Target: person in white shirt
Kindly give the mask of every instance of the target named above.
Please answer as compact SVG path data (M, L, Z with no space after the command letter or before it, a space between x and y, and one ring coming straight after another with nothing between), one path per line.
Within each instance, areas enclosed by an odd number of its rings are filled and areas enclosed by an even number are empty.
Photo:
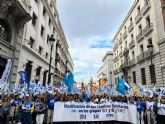
M147 123L150 124L156 124L156 117L155 119L156 116L154 112L154 107L155 101L154 103L153 98L147 97L146 100L146 108L145 115L146 113Z
M159 101L157 105L158 109L157 113L158 119L157 117L158 124L164 124L165 122L165 97L163 96L160 101L160 103Z

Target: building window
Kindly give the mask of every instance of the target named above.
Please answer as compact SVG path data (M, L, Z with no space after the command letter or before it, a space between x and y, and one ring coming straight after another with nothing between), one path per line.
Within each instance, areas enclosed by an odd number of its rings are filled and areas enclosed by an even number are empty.
M143 68L142 67L141 72L142 84L145 85L146 85L146 79L145 68Z
M137 9L137 12L139 15L140 11L140 4Z
M146 25L150 25L151 21L150 23L150 18L149 15L146 19Z
M130 19L130 25L132 22L132 16Z
M33 61L28 61L26 64L26 66L25 70L27 73L27 81L30 81L31 80L31 76L32 68L33 64L32 66Z
M43 10L43 16L47 15L46 14L46 9L44 5Z
M37 22L37 17L35 13L33 11L32 23L35 27Z
M53 7L51 1L50 4L51 9Z
M135 59L135 54L133 50L132 53L132 59Z
M134 39L134 37L132 33L131 35L131 41L135 40Z
M55 34L55 27L53 27L53 34Z
M127 48L127 41L125 41L125 48Z
M43 36L45 31L45 29L42 24L41 29L41 36Z
M51 19L49 17L49 22L48 23L50 27L51 24Z
M155 69L155 65L154 64L149 66L150 72L150 76L151 82L152 84L156 84L156 80Z
M133 83L136 84L136 72L134 71L132 72L133 76Z
M47 60L48 56L48 53L46 52L45 57Z
M36 76L39 76L37 77L39 80L40 76L40 75L42 67L40 65L36 70Z
M30 38L30 43L29 41L30 48L34 48L33 47L35 41L31 36Z
M124 28L126 32L127 27L126 29L126 26Z
M0 19L0 39L4 40L10 43L10 39L11 37L10 32L11 34L10 29L8 25L5 20Z
M40 45L39 47L39 51L38 51L41 56L42 52L43 49Z
M49 42L49 37L50 37L48 33L47 35L47 45Z
M143 45L140 45L140 52L141 54L145 52L144 51Z
M142 31L142 26L140 24L138 28L139 29L139 33L143 32Z

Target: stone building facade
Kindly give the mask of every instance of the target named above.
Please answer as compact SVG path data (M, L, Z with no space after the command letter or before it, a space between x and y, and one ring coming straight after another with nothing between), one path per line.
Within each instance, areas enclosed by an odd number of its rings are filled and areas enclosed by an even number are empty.
M67 71L69 71L73 74L73 64L72 59L68 50L69 48L60 22L59 17L56 6L56 0L31 0L30 3L31 8L30 13L32 20L28 22L25 26L24 33L24 37L22 45L21 54L19 63L19 67L18 71L26 70L28 73L28 79L31 80L40 80L44 85L49 82L48 81L48 74L50 59L50 54L52 43L49 41L52 34L54 39L52 50L51 65L51 73L50 71L51 78L51 82L49 83L55 82L53 81L59 82L64 80L64 76ZM19 81L19 77L17 74L17 82Z
M11 89L14 85L15 84L18 70L18 65L20 57L21 47L23 36L24 28L24 24L30 20L31 19L30 12L30 6L28 2L15 0L0 0L0 77L1 77L6 65L7 61L7 59L11 59L13 64L9 79L7 80L11 83L10 84Z
M103 63L102 67L101 67L97 73L97 77L99 81L99 79L104 79L107 83L107 85L114 86L113 71L113 53L114 52L110 51L108 52L107 52L105 56L104 56L102 61Z
M137 83L141 82L144 85L148 85L146 86L153 87L155 84L157 87L164 86L164 73L163 66L165 63L163 55L164 55L164 45L161 45L161 40L163 39L164 35L164 29L162 29L163 19L161 6L161 2L156 0L135 0L135 1L132 7L128 13L128 14L120 27L113 40L114 46L113 51L114 49L114 66L115 82L119 82L118 81L120 77L124 77L125 78L127 82L132 82Z

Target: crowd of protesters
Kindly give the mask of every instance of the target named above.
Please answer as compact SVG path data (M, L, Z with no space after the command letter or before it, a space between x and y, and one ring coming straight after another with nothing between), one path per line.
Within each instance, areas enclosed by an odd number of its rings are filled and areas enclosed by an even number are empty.
M137 97L115 96L110 96L106 94L102 95L94 95L89 98L84 94L80 95L76 94L51 95L53 94L46 93L36 96L32 94L20 95L22 94L15 94L9 93L11 94L6 94L0 95L0 124L10 124L8 123L15 124L48 124L53 123L54 102L88 102L97 103L95 104L118 102L122 103L133 104L137 106L137 119L138 124L165 124L165 97L163 96L159 98L160 97L152 97L154 98L146 97ZM58 112L58 110L55 111Z

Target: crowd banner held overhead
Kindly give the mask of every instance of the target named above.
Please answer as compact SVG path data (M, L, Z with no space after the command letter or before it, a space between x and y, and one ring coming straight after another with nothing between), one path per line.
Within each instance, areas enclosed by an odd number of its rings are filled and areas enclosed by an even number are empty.
M53 121L56 122L79 122L104 121L116 121L129 122L135 124L137 124L136 105L130 105L126 103L110 103L100 104L88 103L82 102L84 103L68 102L56 102L54 108L54 114Z
M18 73L20 77L21 84L27 84L28 83L27 76L27 72L25 71L19 71Z
M1 78L0 83L0 88L1 86L2 85L7 82L9 77L12 66L12 61L13 60L9 59L8 58L6 66Z

